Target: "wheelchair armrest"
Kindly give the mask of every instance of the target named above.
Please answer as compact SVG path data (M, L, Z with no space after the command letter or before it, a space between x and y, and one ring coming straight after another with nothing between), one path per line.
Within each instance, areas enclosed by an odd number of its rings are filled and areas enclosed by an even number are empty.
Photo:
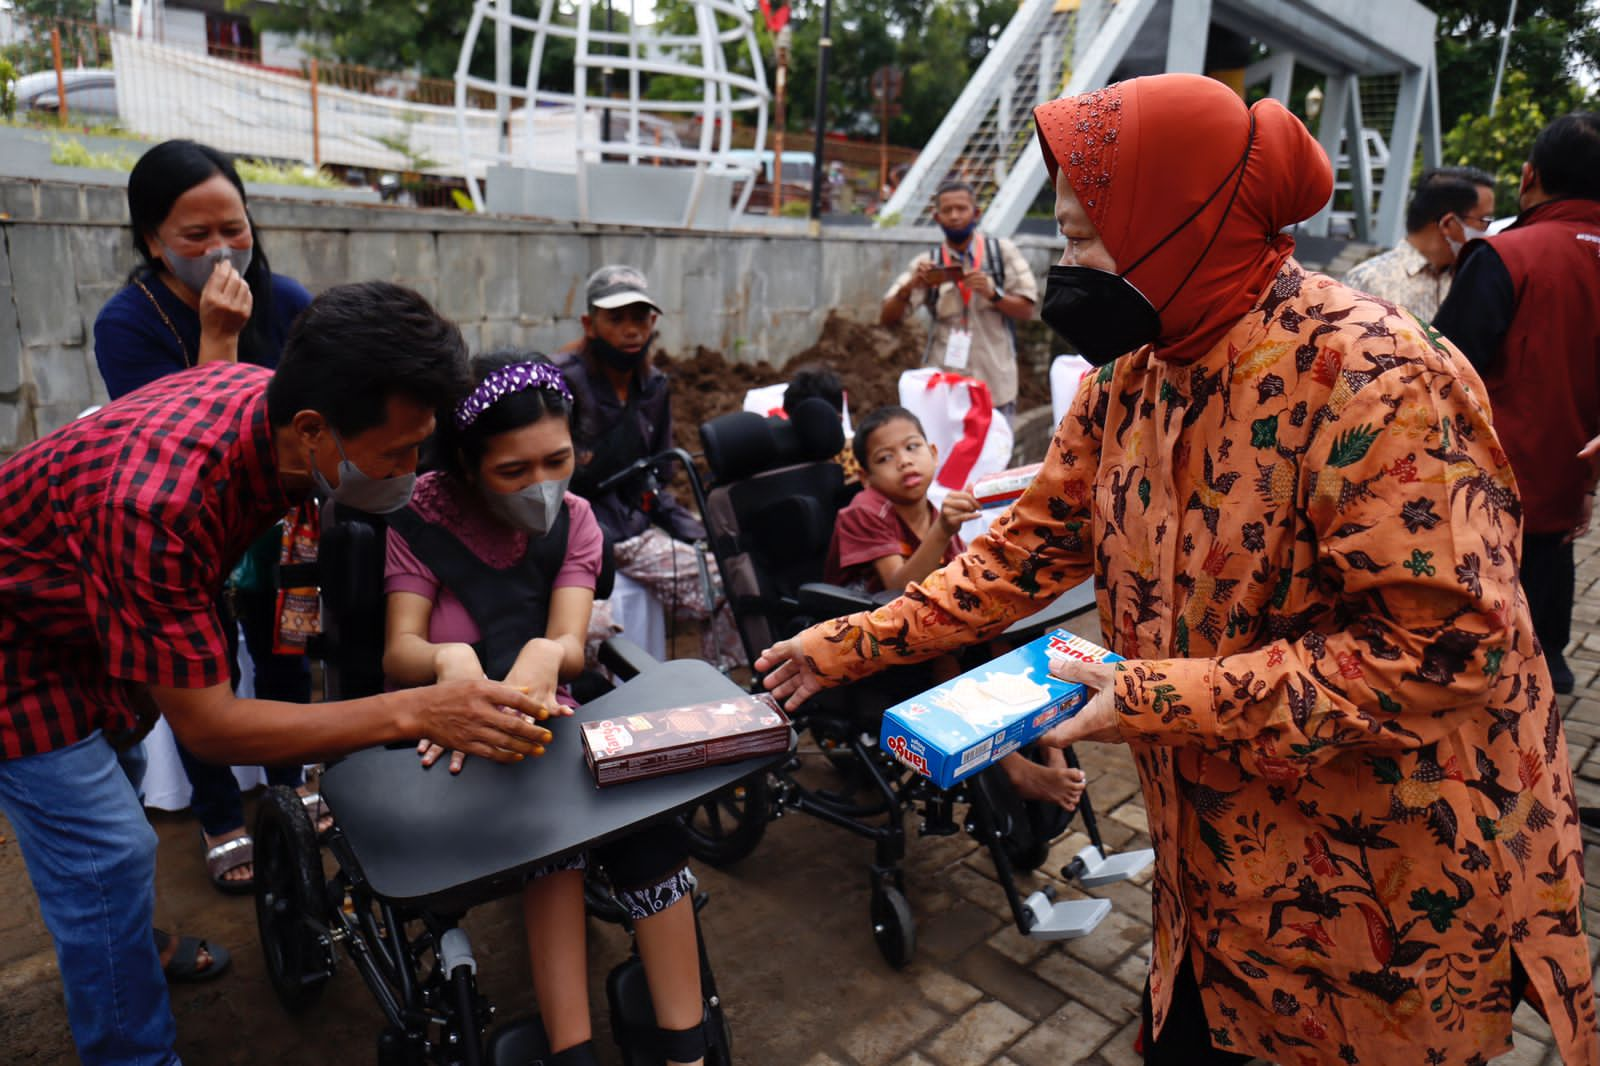
M798 591L798 602L803 613L818 618L831 618L866 610L871 610L895 598L894 594L870 594L827 583L815 582L801 585Z
M629 680L660 662L636 643L620 635L606 639L599 647L598 656L600 662L616 676L619 681Z

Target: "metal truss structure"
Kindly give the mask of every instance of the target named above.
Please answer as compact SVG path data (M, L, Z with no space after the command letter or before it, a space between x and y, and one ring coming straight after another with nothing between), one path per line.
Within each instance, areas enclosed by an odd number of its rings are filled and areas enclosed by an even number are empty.
M1166 71L1204 72L1207 43L1213 26L1223 27L1264 47L1267 55L1245 71L1247 86L1266 84L1269 94L1288 105L1296 67L1307 67L1323 79L1318 139L1340 171L1334 200L1307 225L1310 232L1324 236L1335 219L1347 219L1355 237L1387 244L1400 240L1413 160L1420 144L1425 167L1439 161L1438 95L1434 54L1435 15L1414 0L1133 0L1025 0L885 208L882 217L904 224L930 223L933 193L942 181L957 177L977 187L987 231L1012 234L1044 187L1047 175L1040 154L1033 146L1032 108L1048 99L1092 90L1123 78Z
M681 212L683 225L692 224L711 175L736 177L743 185L734 212L742 211L756 173L749 164L729 161L735 117L756 127L756 144L765 144L769 93L749 4L732 0L694 0L695 32L681 34L638 23L635 10L649 5L626 0L626 27L612 31L596 24L591 3L577 4L575 19L562 17L555 0L538 0L537 15L515 13L511 0L476 0L455 72L457 120L469 174L483 166L510 166L575 175L578 219L601 221L589 190L591 171L618 165L693 169L694 177ZM500 131L497 148L486 157L466 128L470 95L492 97ZM559 89L540 88L540 71L553 40L573 42L573 84ZM695 89L691 99L651 99L641 93L645 75L686 78ZM481 35L492 35L495 62L493 78L474 76L470 64ZM531 59L523 70L513 69L513 38L519 34L531 34ZM625 90L619 95L596 95L593 84L601 77ZM675 128L688 117L692 140L680 143ZM481 209L484 197L477 181L470 180L474 201ZM552 137L551 118L571 132Z

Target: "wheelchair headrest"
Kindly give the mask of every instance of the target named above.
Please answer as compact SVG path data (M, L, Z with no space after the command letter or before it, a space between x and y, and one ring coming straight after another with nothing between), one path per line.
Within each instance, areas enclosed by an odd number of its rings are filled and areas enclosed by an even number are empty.
M824 399L812 397L797 404L789 419L769 418L750 412L740 411L723 415L702 425L700 431L705 457L717 484L728 484L780 466L833 459L843 447L844 439L840 416Z

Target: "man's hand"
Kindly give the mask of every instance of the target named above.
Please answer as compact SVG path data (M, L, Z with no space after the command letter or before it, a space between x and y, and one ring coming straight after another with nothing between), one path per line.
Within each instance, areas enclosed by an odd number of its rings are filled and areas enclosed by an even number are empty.
M1083 684L1094 692L1085 705L1071 718L1050 730L1039 739L1040 745L1063 749L1080 741L1111 743L1123 742L1114 700L1115 664L1085 662L1073 659L1053 658L1050 663L1050 674L1062 680Z
M972 291L991 301L995 299L996 289L993 276L987 270L977 269L967 271L964 279L966 286Z
M520 689L494 682L481 680L443 682L422 691L428 698L421 714L421 732L443 747L456 753L482 756L497 762L516 762L529 755L542 755L553 734L535 721L544 716L542 707Z
M763 684L782 704L786 710L793 711L824 687L821 681L805 657L798 637L772 645L761 653L754 664L756 672L764 675Z
M963 491L952 491L945 498L941 505L939 520L945 532L953 537L966 522L980 515L979 502L973 494Z
M1592 461L1600 457L1600 436L1597 436L1582 448L1578 454L1579 458Z
M1075 810L1086 787L1086 776L1082 770L1069 767L1061 748L1050 747L1042 749L1046 762L1042 766L1020 752L1013 752L998 763L1020 796L1027 799L1054 803L1067 810Z
M928 289L936 289L947 281L946 268L931 260L925 260L918 265L913 276L913 284L917 287Z
M248 285L228 260L219 260L200 294L199 312L202 336L209 335L219 340L236 340L249 320L253 306L253 297Z

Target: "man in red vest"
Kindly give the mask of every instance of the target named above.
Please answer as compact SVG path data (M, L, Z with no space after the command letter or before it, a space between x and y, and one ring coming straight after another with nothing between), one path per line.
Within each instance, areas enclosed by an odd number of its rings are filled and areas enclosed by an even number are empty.
M1575 680L1562 655L1569 638L1575 579L1573 540L1589 528L1597 470L1580 452L1600 433L1600 113L1578 112L1558 118L1541 132L1523 169L1517 223L1499 234L1466 246L1456 280L1433 322L1473 362L1489 392L1496 428L1518 482L1524 510L1523 584L1557 693L1571 693Z

